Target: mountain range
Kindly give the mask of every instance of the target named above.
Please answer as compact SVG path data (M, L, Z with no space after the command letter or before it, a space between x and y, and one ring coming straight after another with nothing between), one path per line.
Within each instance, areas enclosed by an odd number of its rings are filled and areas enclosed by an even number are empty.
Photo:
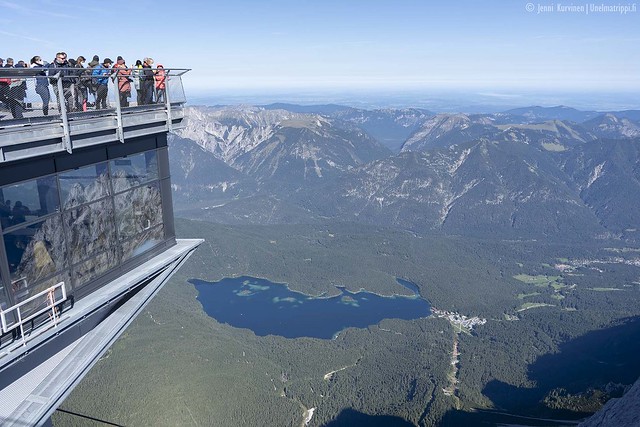
M563 238L574 239L610 237L636 239L640 203L640 112L586 112L564 107L531 107L490 114L437 114L421 109L365 110L334 105L310 106L279 104L267 106L187 107L185 126L170 137L170 155L177 214L229 223L247 222L251 223L314 222L330 220L353 221L399 227L417 232L440 233L511 239Z

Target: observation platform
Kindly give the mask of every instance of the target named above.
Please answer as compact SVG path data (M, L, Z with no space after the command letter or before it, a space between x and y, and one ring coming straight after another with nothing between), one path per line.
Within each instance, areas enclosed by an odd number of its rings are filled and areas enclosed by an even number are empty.
M102 88L96 88L96 80L84 69L0 68L0 262L0 425L48 425L51 415L99 359L200 244L200 239L176 240L173 213L167 141L167 133L181 125L186 100L182 84L184 69L150 69L151 77L144 77L138 69L105 69Z
M14 87L0 85L0 163L64 151L72 154L73 150L117 140L124 143L128 139L160 132L168 132L179 127L184 117L183 106L186 100L181 78L189 69L164 69L164 88L160 97L154 85L154 95L149 103L143 103L140 97L142 91L130 83L130 97L123 103L118 89L120 76L113 74L108 78L106 108L96 108L96 94L78 77L61 77L48 86L49 96L47 115L44 114L44 99L38 93L39 80L55 80L47 76L38 75L44 69L34 68L21 69L9 68L0 68L0 79L12 80ZM16 115L11 107L13 103L21 104ZM72 68L70 72L79 71Z

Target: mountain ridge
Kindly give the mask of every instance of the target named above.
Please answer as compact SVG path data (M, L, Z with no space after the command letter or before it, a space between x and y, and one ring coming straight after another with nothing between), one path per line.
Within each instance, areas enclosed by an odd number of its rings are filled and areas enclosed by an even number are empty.
M636 238L629 226L636 218L640 205L632 199L621 197L614 200L606 196L606 189L615 183L627 185L631 194L640 194L634 162L640 162L637 138L626 137L627 125L612 130L619 141L617 149L606 150L601 136L574 122L554 119L534 124L526 120L512 123L514 116L502 114L447 114L429 115L420 109L374 110L373 117L395 115L394 123L410 120L405 128L418 127L407 139L400 153L394 154L356 124L367 116L362 110L331 107L330 116L240 105L240 107L189 108L186 130L177 132L184 138L195 138L202 149L238 173L233 182L226 176L208 186L223 189L213 196L200 191L217 209L206 213L209 219L273 223L288 218L304 222L305 212L311 222L326 218L395 226L415 231L509 238L591 238L614 237ZM260 209L257 199L277 215L255 215L250 209ZM343 120L345 113L359 118L355 121Z

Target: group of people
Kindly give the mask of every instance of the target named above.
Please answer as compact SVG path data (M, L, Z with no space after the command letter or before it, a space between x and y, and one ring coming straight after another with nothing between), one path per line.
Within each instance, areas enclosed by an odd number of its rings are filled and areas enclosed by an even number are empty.
M60 112L62 99L67 112L86 111L92 105L88 102L90 93L95 98L95 109L108 109L107 97L109 77L113 78L117 85L120 107L128 107L132 91L131 82L136 90L137 105L165 102L166 94L167 74L160 63L153 70L154 60L150 58L138 59L133 67L128 67L122 57L118 56L115 63L109 58L104 58L101 62L97 54L85 67L85 56L80 56L76 59L68 59L66 52L58 52L52 63L47 63L39 56L34 56L28 66L25 61L14 62L12 58L0 59L0 68L29 68L40 69L35 76L35 91L42 100L42 111L44 115L49 115L50 85L53 90ZM26 78L0 74L0 101L6 105L14 118L22 118L27 89Z

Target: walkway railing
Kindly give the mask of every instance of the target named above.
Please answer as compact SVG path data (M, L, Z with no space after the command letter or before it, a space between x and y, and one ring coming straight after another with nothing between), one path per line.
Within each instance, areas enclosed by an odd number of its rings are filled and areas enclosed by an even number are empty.
M23 346L27 344L24 330L24 324L32 320L50 310L49 320L56 328L59 318L59 314L57 310L57 306L67 300L66 288L63 281L42 291L19 303L6 309L0 309L0 322L3 334L20 327ZM28 314L23 318L23 311L25 306L30 306L26 309ZM10 320L6 319L9 316L13 318Z
M74 136L83 143L86 133L105 131L111 129L118 140L124 143L125 125L136 126L135 120L124 120L132 115L145 112L154 114L152 118L140 118L143 123L150 122L164 124L166 130L173 130L174 121L183 118L172 111L186 102L182 77L189 69L155 69L119 68L99 69L105 75L93 75L91 69L81 68L0 68L0 163L9 159L3 150L11 145L34 142L23 134L35 125L56 125L37 136L43 140L54 138L61 142L61 149L72 153ZM98 127L94 119L104 118ZM144 76L144 70L153 75Z

